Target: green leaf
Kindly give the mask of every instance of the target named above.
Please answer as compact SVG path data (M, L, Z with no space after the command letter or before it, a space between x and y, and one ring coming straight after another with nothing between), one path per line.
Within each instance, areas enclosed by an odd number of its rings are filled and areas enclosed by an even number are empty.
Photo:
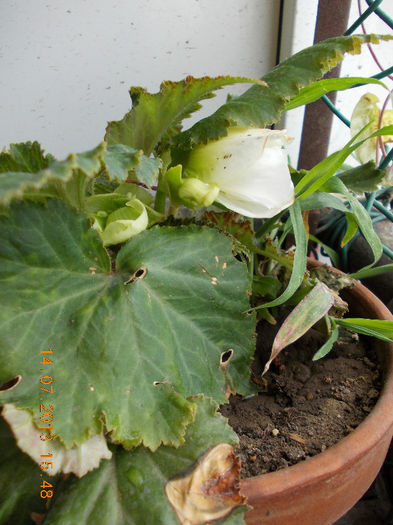
M337 177L333 177L329 182L330 190L340 193L345 196L350 204L353 214L359 228L366 240L369 244L374 256L374 261L369 265L364 268L368 268L378 261L382 254L383 250L382 244L380 239L374 230L372 221L370 215L361 203L348 190L343 182Z
M129 90L132 101L132 109L119 121L109 122L106 131L105 140L110 144L120 143L142 150L146 155L150 155L159 143L163 144L181 130L181 122L201 107L199 101L213 97L213 91L227 85L239 83L261 83L261 81L240 77L221 76L214 78L205 77L195 78L190 76L179 82L166 81L161 84L159 93L151 94L141 87L133 87Z
M27 192L32 190L37 191L50 183L49 195L58 195L66 199L73 205L78 206L83 196L86 177L91 178L97 174L101 166L101 157L105 149L105 144L100 144L99 146L87 152L79 154L70 154L65 161L55 161L51 163L46 167L36 172L9 172L0 174L0 203L7 204L14 198L21 198Z
M109 181L125 182L130 175L149 186L156 181L161 164L160 159L150 159L144 156L141 152L123 145L115 145L107 147L105 143L101 143L95 148L86 152L77 154L70 154L64 161L54 161L50 163L45 159L40 163L36 162L35 167L41 167L36 171L21 171L15 172L11 171L0 173L0 203L6 204L15 198L20 198L29 192L36 192L40 189L42 197L58 197L79 209L84 207L87 182L104 170ZM20 164L20 168L33 169L34 165L27 159L24 165Z
M265 366L263 374L267 372L271 363L283 349L297 340L303 335L318 321L325 316L334 303L334 296L327 286L322 283L318 283L293 310L285 320L281 326L274 340L270 356L268 361Z
M338 325L342 326L346 329L354 332L370 336L375 337L384 341L393 343L393 321L385 320L380 320L357 318L334 319L334 320Z
M262 276L256 275L258 276L254 276L253 283L253 293L263 297L276 298L283 284L277 279L273 277L269 276Z
M345 213L347 213L348 209L343 201L337 197L328 193L318 191L301 200L300 201L301 210L304 211L313 209L317 209L325 207L328 207L336 209Z
M159 158L149 158L143 155L141 150L139 151L123 144L114 144L108 146L106 153L104 153L103 158L109 180L115 181L121 183L126 181L133 172L136 179L150 187L157 181L159 170L163 164Z
M237 443L237 437L227 424L225 419L217 413L215 404L206 399L198 398L194 400L198 407L195 422L188 427L184 446L178 449L162 446L154 454L140 446L132 451L126 451L117 446L113 451L112 461L104 461L100 468L79 480L71 476L65 483L61 497L57 498L45 519L43 525L67 525L74 522L76 515L78 519L78 525L88 525L95 523L102 525L139 525L154 524L177 525L179 522L165 495L164 488L167 481L192 465L210 447L224 442L233 444ZM236 523L242 523L238 515Z
M299 93L301 89L321 78L325 72L336 66L343 58L344 53L348 52L352 54L360 53L362 44L367 42L378 43L380 38L389 40L391 37L371 35L353 35L329 39L301 51L281 63L262 78L266 82L267 86L254 85L243 94L232 98L212 115L200 121L177 137L173 141L175 148L189 150L194 144L200 144L226 136L228 126L251 127L266 127L278 121L288 102Z
M40 468L26 455L21 452L16 445L15 440L8 426L1 417L0 420L0 524L6 524L31 525L30 512L45 513L45 502L48 500L40 498L41 484L43 479L55 485L53 478L43 477Z
M23 172L36 173L41 170L47 168L49 164L55 160L53 156L49 154L45 154L38 142L27 142L25 143L11 144L8 152L0 152L0 173L11 172Z
M340 258L338 253L333 249L316 237L314 235L310 234L309 236L309 240L315 242L321 246L327 254L336 268L340 267Z
M362 144L369 139L379 136L393 134L393 126L385 126L359 142L355 142L356 140L366 129L363 129L356 135L340 150L330 155L319 163L306 173L303 177L297 184L295 188L297 198L304 199L313 193L318 190L327 190L324 186L332 177L344 162L346 158Z
M291 276L287 287L283 293L277 298L272 301L256 307L255 310L276 306L284 303L292 296L299 287L303 280L306 269L307 245L307 236L303 220L299 201L295 201L293 205L289 208L295 239L296 248Z
M326 356L330 351L337 340L339 335L339 333L338 329L334 320L334 318L330 317L333 329L329 337L325 343L323 345L314 355L312 359L314 361L318 360Z
M354 77L345 77L343 78L331 78L318 81L300 90L299 94L290 100L285 106L285 111L288 111L297 107L311 103L317 100L329 92L334 91L345 90L357 85L362 85L371 83L375 83L381 85L387 89L387 87L379 80L374 78Z
M382 181L385 175L385 170L377 169L375 162L370 161L365 164L345 171L337 175L350 190L358 194L361 194L365 192L372 192L378 190L378 186Z
M355 236L358 230L358 225L353 213L346 213L347 227L345 234L341 241L341 247L344 247Z
M360 280L368 277L372 277L383 274L389 271L393 271L393 264L387 264L385 265L384 265L372 268L362 269L354 273L350 274L349 274L351 278Z
M193 419L196 406L185 398L202 392L220 402L224 400L227 389L248 393L252 390L247 377L254 347L255 316L247 316L249 279L246 265L236 260L232 254L232 243L225 235L206 227L155 227L134 237L118 253L115 272L111 272L110 261L97 233L91 229L87 218L58 201L49 200L46 207L34 204L13 204L7 217L0 218L0 303L0 347L7 350L7 359L0 367L0 381L7 381L20 374L23 379L15 389L0 392L0 399L31 410L37 421L39 416L38 394L55 407L55 433L69 448L106 428L114 442L120 442L129 447L142 443L153 450L163 443L179 446L183 441L186 427ZM40 373L53 377L53 393L40 392L39 351L53 348L54 367ZM233 357L224 371L220 364L221 354L233 348Z

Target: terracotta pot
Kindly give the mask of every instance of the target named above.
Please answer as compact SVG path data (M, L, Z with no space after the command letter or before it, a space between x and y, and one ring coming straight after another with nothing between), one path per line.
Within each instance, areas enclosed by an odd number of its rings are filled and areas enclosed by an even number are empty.
M241 484L241 493L245 495L253 509L246 513L246 524L251 525L330 525L346 513L362 496L373 482L384 461L393 433L393 345L374 339L373 343L377 349L385 371L384 387L376 406L363 422L350 434L337 444L317 456L293 466L271 473L243 480ZM393 316L380 300L359 282L353 289L348 289L342 295L350 304L350 317L363 317L393 320Z

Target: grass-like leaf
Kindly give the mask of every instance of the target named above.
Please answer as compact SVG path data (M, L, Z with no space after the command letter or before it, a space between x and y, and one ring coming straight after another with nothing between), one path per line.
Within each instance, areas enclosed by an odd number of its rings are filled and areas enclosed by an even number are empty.
M293 109L297 107L311 103L317 100L326 94L332 91L346 90L355 86L373 83L381 85L387 89L385 85L379 80L374 78L354 77L345 77L343 78L331 78L318 81L300 90L299 94L290 100L285 106L285 111Z
M387 342L393 343L393 321L385 320L381 320L357 318L346 318L344 319L334 319L337 324L351 331L380 339Z
M295 202L289 209L296 245L295 256L294 254L292 273L288 285L284 292L277 298L269 302L256 307L255 310L281 305L289 299L296 291L302 283L306 269L307 243L307 235L304 224L299 200Z
M271 363L283 349L297 340L303 335L318 321L327 314L334 302L334 296L327 286L322 283L318 283L300 302L289 315L282 324L274 340L270 357L264 368L264 374L268 371Z

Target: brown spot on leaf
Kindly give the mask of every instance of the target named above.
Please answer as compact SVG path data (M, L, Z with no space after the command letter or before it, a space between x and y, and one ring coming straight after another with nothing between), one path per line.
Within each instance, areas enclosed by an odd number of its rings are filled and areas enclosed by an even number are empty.
M168 499L175 511L179 520L182 525L200 525L223 518L229 514L234 508L246 504L245 498L239 494L239 485L240 463L233 450L231 445L223 443L212 448L200 457L190 472L185 475L174 478L166 484L165 491Z

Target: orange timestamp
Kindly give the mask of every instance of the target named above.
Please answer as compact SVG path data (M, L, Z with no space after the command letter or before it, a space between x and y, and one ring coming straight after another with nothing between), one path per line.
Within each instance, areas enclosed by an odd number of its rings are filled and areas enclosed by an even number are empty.
M40 418L41 424L46 425L38 427L42 430L48 431L53 430L52 424L54 415L53 410L53 406L45 401L45 404L40 403ZM53 377L50 375L42 375L40 378L40 390L50 395L54 393L53 384ZM43 489L39 492L42 499L53 497L53 485L44 479L40 486ZM53 461L48 461L53 458L52 452L45 455L40 455L40 458L46 458L46 461L41 461L40 466L41 470L47 474L49 473L49 470L53 468ZM53 365L53 356L50 358L45 355L43 355L39 365L47 366L45 365ZM53 440L53 434L51 433L41 432L40 437L41 441L49 441ZM53 350L51 349L39 351L42 354L53 354ZM40 401L44 401L44 397L40 397ZM45 371L42 367L41 371ZM52 490L48 490L50 487ZM41 395L44 396L43 392Z

